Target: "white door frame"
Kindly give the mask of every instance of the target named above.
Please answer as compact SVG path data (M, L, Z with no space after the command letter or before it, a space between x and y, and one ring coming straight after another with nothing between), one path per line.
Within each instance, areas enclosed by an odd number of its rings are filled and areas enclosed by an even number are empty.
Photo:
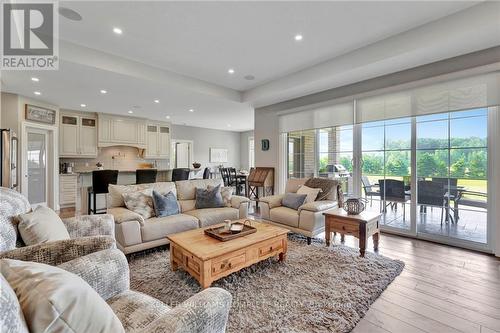
M48 132L47 142L47 199L47 205L54 210L59 210L59 191L58 162L59 158L58 141L58 130L57 126L53 126L23 121L21 124L21 159L21 168L20 183L21 193L27 197L28 195L28 186L27 177L28 171L27 154L28 148L27 144L28 140L28 129L43 130Z
M173 139L171 141L171 146L175 146L178 143L188 143L189 145L189 165L191 165L194 161L193 155L194 147L194 142L193 140ZM176 149L170 149L170 155L171 153L170 161L174 161L174 159L177 163L175 153L176 155ZM176 166L171 164L171 168L176 168Z

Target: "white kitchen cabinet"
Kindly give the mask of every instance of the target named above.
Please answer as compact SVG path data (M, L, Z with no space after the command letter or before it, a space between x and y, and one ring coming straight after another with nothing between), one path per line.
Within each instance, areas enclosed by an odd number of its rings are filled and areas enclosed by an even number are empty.
M91 115L80 115L71 113L67 114L62 112L60 123L60 136L59 153L60 157L84 158L97 156L97 124L95 116Z
M144 119L128 117L124 117L108 115L99 115L98 122L99 127L98 146L101 147L105 147L117 145L128 145L140 148L146 148L146 122Z
M164 159L168 159L170 152L170 128L168 124L151 124L151 123L147 125L147 145L145 153L145 158Z

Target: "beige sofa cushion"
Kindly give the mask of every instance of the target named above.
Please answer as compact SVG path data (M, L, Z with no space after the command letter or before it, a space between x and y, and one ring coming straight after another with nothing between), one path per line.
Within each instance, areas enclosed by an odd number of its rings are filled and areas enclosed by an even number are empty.
M239 218L239 209L232 208L226 207L222 207L220 208L211 208L199 209L186 212L186 214L193 216L199 220L199 227L204 227L219 223L222 223L225 219L234 220Z
M146 242L164 238L168 235L189 230L198 228L199 223L197 219L191 215L183 214L178 214L165 217L157 218L153 218L146 220L144 226L141 227L142 242Z
M196 209L196 200L181 200L177 202L179 202L181 213L185 213L192 210Z
M164 195L171 191L176 195L177 195L176 187L174 182L160 182L156 183L143 184L129 185L117 185L109 184L108 188L107 207L110 208L117 207L121 207L125 206L122 194L126 193L135 192L144 190L148 189L157 191Z
M210 185L215 187L219 185L223 186L223 179L195 179L191 180L179 181L175 182L177 191L177 198L180 202L180 200L195 200L195 192L196 188L201 188L206 189Z
M300 186L304 185L309 178L291 178L287 180L287 181L285 189L285 193L296 193L298 190Z
M123 326L112 310L93 288L81 278L60 268L39 263L2 259L0 263L0 271L15 292L20 304L30 332L124 332Z
M277 207L270 210L270 217L271 221L277 222L286 225L297 228L299 224L299 216L297 211L287 207L279 206L281 207Z
M305 194L306 196L306 200L305 198L304 203L308 203L313 202L315 201L319 194L322 190L319 188L311 188L305 185L301 185L303 186L300 186L296 193L299 194Z
M42 206L37 206L33 212L28 213L17 216L17 220L19 221L18 228L20 234L23 240L26 245L34 245L47 242L59 240L70 239L69 234L64 224L59 216L50 208Z

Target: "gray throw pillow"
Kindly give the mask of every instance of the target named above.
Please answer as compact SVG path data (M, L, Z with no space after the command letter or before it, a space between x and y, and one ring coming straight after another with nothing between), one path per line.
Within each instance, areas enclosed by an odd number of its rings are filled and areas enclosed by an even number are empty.
M215 208L224 207L225 205L221 194L220 185L217 186L210 189L196 188L196 201L195 205L196 209L209 208Z
M283 196L282 202L282 206L283 206L296 210L303 204L307 196L307 194L287 193Z
M175 194L171 191L164 195L154 190L153 190L152 194L155 212L157 217L162 217L179 214L179 208L177 200Z

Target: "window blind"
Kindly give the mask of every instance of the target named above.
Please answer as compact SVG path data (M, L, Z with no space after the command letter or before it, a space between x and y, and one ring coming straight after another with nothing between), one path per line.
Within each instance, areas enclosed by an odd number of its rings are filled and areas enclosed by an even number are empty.
M495 72L489 74L436 84L395 93L385 94L356 100L356 122L359 123L388 119L454 111L492 106L500 104L500 72Z
M281 133L300 130L304 130L353 124L354 120L354 115L353 102L345 103L321 107L311 109L293 113L285 114L279 116L279 129Z

